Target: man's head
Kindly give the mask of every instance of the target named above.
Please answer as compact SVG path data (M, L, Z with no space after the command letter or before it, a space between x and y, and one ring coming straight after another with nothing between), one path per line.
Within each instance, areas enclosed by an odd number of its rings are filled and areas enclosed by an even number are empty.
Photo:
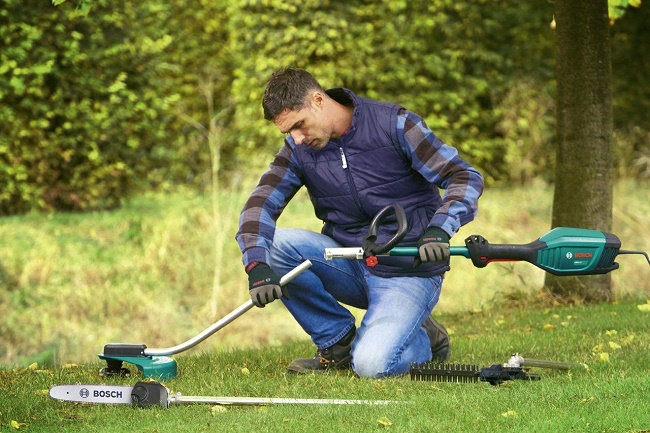
M310 102L309 100L312 92L317 91L324 92L317 80L309 73L302 69L287 67L274 73L269 80L264 94L262 104L264 111L265 120L274 121L284 110L297 111L308 106Z
M317 149L323 149L332 138L338 138L349 125L348 112L330 98L312 75L301 69L288 67L278 71L272 75L266 87L262 103L265 119L272 121L283 134L290 134L296 144L302 144Z

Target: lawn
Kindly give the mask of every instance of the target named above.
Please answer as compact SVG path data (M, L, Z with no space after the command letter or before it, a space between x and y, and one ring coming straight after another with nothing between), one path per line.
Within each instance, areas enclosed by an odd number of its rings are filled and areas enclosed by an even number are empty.
M590 305L555 305L540 292L545 273L528 263L495 263L478 270L465 258L454 258L434 314L452 333L452 363L487 365L505 362L514 351L530 358L579 363L589 367L565 371L534 369L543 379L538 382L513 381L497 388L485 383L460 384L414 381L406 377L375 381L359 379L347 371L297 377L286 374L285 367L295 357L311 356L315 348L279 302L249 312L195 348L176 356L180 375L164 384L184 395L393 400L399 403L386 406L304 406L226 407L207 405L183 405L164 410L137 410L127 407L79 405L50 400L46 391L55 384L105 382L97 373L103 365L96 355L110 342L144 343L151 348L172 346L188 340L247 300L247 285L234 236L238 215L249 189L221 191L216 215L209 197L194 192L139 196L115 211L80 214L34 214L0 219L0 431L54 431L248 431L519 431L650 432L650 413L646 402L650 389L649 324L650 268L641 256L620 256L620 268L612 273L614 302ZM452 239L452 245L462 245L464 237L479 233L492 243L528 243L550 230L552 188L540 182L524 187L489 188L481 199L479 217ZM624 249L647 251L650 234L650 187L646 183L622 182L616 185L613 232L620 237ZM306 195L299 193L279 220L279 226L320 229ZM132 385L139 379L137 374L130 378L110 379L109 383Z
M509 381L498 387L484 383L448 383L410 380L408 376L381 380L359 379L348 370L300 376L287 374L285 368L290 359L310 354L312 348L306 342L295 342L267 349L215 351L175 356L180 371L177 377L163 382L171 391L194 396L217 396L389 400L396 402L388 405L303 405L225 406L205 404L185 404L168 408L138 409L127 406L66 403L50 399L46 392L52 385L77 383L134 385L141 378L139 372L128 378L103 379L98 375L101 362L53 367L32 366L0 371L0 431L124 432L201 431L225 430L230 432L271 431L329 431L462 432L472 431L579 432L650 432L650 410L646 400L650 390L650 359L647 355L650 344L650 304L625 301L589 306L567 306L551 308L540 304L502 303L478 312L437 315L437 319L452 328L452 363L487 365L505 362L513 351L530 358L577 363L581 365L569 371L532 368L530 372L541 375L541 381Z

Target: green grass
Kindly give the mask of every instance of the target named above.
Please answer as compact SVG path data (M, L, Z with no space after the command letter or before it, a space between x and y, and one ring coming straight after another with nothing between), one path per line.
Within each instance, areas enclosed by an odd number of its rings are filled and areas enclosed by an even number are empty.
M0 366L24 366L34 361L56 363L92 361L107 342L145 343L149 347L169 347L188 340L247 300L247 281L240 262L240 253L234 239L239 212L250 190L250 186L220 192L219 198L220 221L213 222L210 198L193 192L138 197L115 211L84 214L36 214L0 219ZM526 187L514 188L488 188L481 199L479 217L452 239L452 244L461 245L466 236L479 233L493 243L527 243L550 230L552 188L541 182ZM535 298L543 282L544 272L526 263L494 263L483 269L475 269L469 259L453 258L451 271L447 273L440 302L434 311L444 313L480 310L495 301L513 297ZM267 348L306 338L304 333L281 306L275 303L265 309L250 312L201 345L201 349ZM615 186L614 229L625 249L647 250L650 236L650 184L625 182ZM620 269L612 273L615 296L647 299L650 294L650 268L641 257L621 256ZM291 203L278 222L280 226L320 230L320 225L305 194L301 193ZM213 283L218 235L224 239L219 248L223 256L218 285ZM257 332L255 328L260 319L275 332Z
M221 407L195 404L148 410L119 406L72 404L52 400L45 394L51 385L71 383L101 383L105 380L98 376L99 361L75 366L17 369L0 371L0 431L12 431L12 420L24 431L109 432L215 431L244 432L363 431L436 432L498 431L503 432L650 432L650 410L646 401L650 390L650 326L649 313L638 308L639 303L628 301L596 305L549 308L540 305L502 304L486 308L480 313L461 313L438 315L438 319L453 328L451 362L486 365L505 362L512 352L519 352L525 357L582 363L589 367L567 371L532 369L543 378L537 382L514 381L495 388L484 382L464 384L412 381L405 377L377 380L358 379L349 370L318 375L293 376L285 372L286 365L293 358L310 354L314 348L303 341L261 350L230 350L178 355L179 376L164 383L170 390L184 395L393 400L399 403L385 406L328 406L280 405L261 407ZM109 379L108 383L133 385L140 377Z
M170 347L189 339L248 299L246 278L234 238L238 215L250 188L219 193L219 221L213 221L210 199L192 192L138 197L116 211L85 214L36 214L0 219L0 430L12 431L12 420L24 431L198 431L224 429L231 431L377 431L601 431L650 432L649 412L646 402L649 389L648 313L638 309L650 296L650 267L639 257L620 257L621 268L612 274L616 304L549 308L538 294L545 273L526 263L494 264L476 270L468 259L454 258L444 284L441 299L434 312L452 333L453 362L485 365L504 362L512 351L537 359L588 363L590 370L569 372L543 371L543 381L532 383L517 382L496 388L484 384L456 384L412 382L405 378L376 381L360 380L348 372L302 377L287 376L284 368L291 359L314 352L305 335L279 302L247 313L196 348L177 356L180 376L166 384L174 391L189 395L206 395L316 398L389 399L412 403L378 407L292 406L253 408L233 407L220 412L208 406L181 406L168 410L138 411L123 407L83 406L51 401L43 392L56 383L100 383L98 353L110 342L146 343L148 347ZM481 199L479 217L451 240L457 246L470 234L481 234L493 243L527 243L550 230L552 188L540 182L523 188L490 188ZM620 237L624 249L647 250L650 236L650 184L625 182L616 185L613 232ZM318 230L320 226L305 195L301 193L286 209L278 225ZM223 256L219 282L213 284L217 247ZM114 381L132 385L136 378ZM610 361L598 362L606 353ZM35 361L39 367L26 368Z

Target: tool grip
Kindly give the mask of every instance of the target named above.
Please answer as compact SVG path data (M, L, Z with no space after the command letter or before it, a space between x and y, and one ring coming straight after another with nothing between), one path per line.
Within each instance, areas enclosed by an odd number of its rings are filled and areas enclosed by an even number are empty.
M465 240L466 246L450 246L450 256L463 256L472 260L473 264L477 267L481 268L486 266L492 261L526 261L536 265L538 251L546 245L538 240L525 245L515 244L490 244L486 239L479 235L472 235ZM418 248L414 246L410 247L395 247L386 254L392 256L418 256Z
M472 235L465 239L465 243L474 266L481 268L486 266L492 261L526 261L536 265L538 251L546 246L543 242L537 240L527 244L490 244L486 239L479 235Z

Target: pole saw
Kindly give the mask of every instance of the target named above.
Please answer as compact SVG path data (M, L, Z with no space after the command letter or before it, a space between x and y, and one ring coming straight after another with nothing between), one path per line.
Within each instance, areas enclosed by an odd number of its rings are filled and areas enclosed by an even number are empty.
M560 276L604 274L619 268L615 260L618 255L631 254L644 255L650 266L650 259L645 251L620 250L621 242L616 235L596 230L578 228L558 227L548 232L536 240L526 244L491 244L481 235L471 235L465 239L465 246L450 246L450 255L468 258L477 268L482 268L495 261L525 261L552 274ZM325 260L342 259L364 259L368 266L373 267L378 263L377 256L419 256L418 248L414 246L396 246L404 237L408 230L405 212L401 205L393 204L384 208L374 217L361 247L325 248ZM392 214L396 217L398 226L397 231L389 240L381 244L377 243L378 226Z

